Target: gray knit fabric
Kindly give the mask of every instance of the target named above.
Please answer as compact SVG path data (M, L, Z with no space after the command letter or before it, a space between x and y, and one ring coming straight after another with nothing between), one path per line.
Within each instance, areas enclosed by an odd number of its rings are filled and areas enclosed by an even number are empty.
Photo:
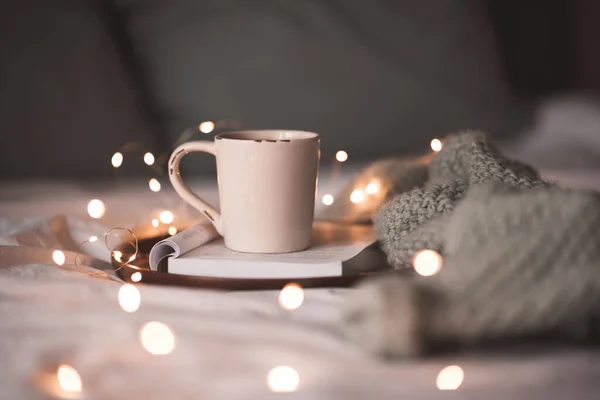
M408 272L415 252L422 249L435 249L443 256L443 267L438 274L426 277L415 274L390 274L362 283L345 306L346 330L349 336L374 353L387 356L414 356L448 343L467 344L490 340L520 339L542 336L581 341L600 338L596 321L600 318L600 197L597 192L563 189L541 179L533 169L523 164L502 157L480 132L467 132L445 138L443 150L431 160L428 180L421 187L400 194L383 206L374 221L382 245L393 265Z

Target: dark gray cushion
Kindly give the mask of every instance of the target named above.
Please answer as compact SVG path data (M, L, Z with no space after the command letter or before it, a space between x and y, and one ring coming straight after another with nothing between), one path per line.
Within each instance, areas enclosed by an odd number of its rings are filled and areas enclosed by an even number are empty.
M142 148L152 148L156 145L152 126L144 109L130 72L126 69L111 29L109 11L101 1L79 0L21 0L4 2L0 18L0 178L52 176L88 177L114 174L109 159L126 141L142 142ZM144 165L140 155L134 163L132 158L125 158L123 171L140 170Z
M323 157L331 157L337 149L346 149L352 159L374 158L393 153L424 151L431 138L457 129L476 128L506 134L519 124L519 105L511 96L502 78L491 35L484 16L476 1L441 0L433 3L420 1L348 0L297 1L290 0L117 0L118 5L124 16L151 95L157 104L167 137L173 144L185 128L204 120L227 120L240 122L247 128L283 128L312 130L322 134ZM198 169L212 170L213 160L199 155L194 162Z

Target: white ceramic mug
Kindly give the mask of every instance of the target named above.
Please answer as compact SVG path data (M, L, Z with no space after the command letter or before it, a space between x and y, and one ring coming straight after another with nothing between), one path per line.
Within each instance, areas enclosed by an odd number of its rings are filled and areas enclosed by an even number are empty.
M183 199L206 216L224 238L226 247L236 251L254 253L281 253L299 251L310 246L315 203L316 182L318 171L320 138L318 134L310 132L281 130L254 130L216 134L214 141L195 141L182 144L174 150L169 162L169 177L174 188ZM206 152L216 156L220 213L190 190L181 177L179 167L182 157L189 152Z

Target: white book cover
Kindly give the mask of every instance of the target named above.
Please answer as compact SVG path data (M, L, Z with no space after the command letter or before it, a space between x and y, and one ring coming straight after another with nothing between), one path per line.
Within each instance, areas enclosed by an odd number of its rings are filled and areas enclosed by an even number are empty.
M346 273L348 268L359 269L371 269L381 265L380 258L373 258L369 248L375 243L376 238L371 226L319 221L314 224L312 245L306 250L292 253L276 254L255 254L235 252L225 247L222 236L217 238L194 249L180 256L168 258L168 273L177 274L227 278L301 278L335 276L340 276ZM353 265L351 261L360 259L359 265ZM363 252L369 253L368 257L358 257Z

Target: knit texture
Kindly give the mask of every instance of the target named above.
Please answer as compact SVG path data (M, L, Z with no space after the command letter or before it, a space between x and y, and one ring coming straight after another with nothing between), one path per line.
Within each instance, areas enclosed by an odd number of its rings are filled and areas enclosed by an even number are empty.
M426 277L414 273L385 275L360 284L345 308L345 321L348 335L373 353L388 356L416 356L448 343L469 344L493 340L522 339L542 336L579 341L599 339L600 301L600 197L597 192L564 189L544 180L530 166L502 157L483 134L475 131L445 137L443 150L430 161L427 181L420 187L401 193L383 205L375 219L375 226L382 246L395 268L409 271L415 251L426 249L437 250L443 257L443 266L438 274Z

